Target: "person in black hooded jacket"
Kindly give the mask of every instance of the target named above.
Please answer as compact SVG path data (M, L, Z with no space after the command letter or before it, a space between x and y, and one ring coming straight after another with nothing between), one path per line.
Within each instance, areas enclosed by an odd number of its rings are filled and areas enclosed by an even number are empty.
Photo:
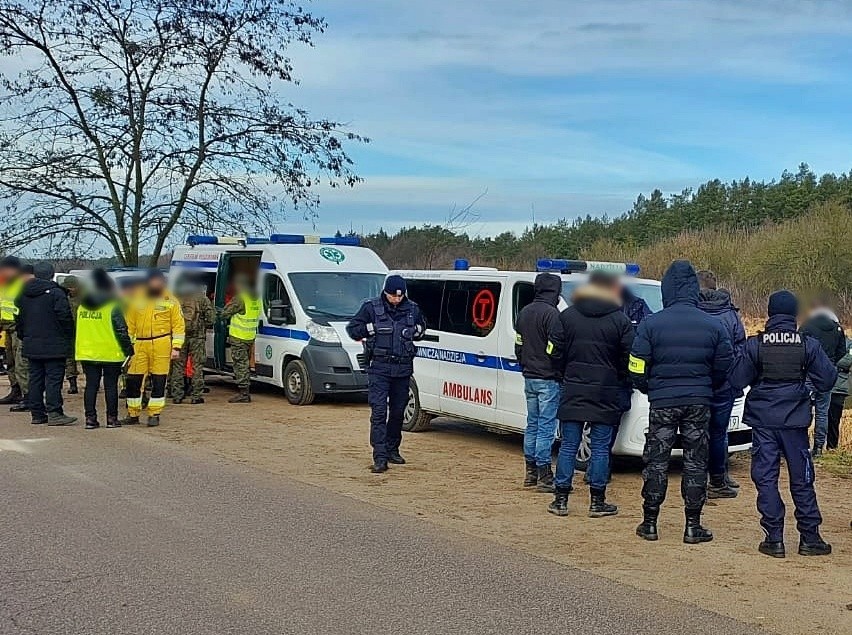
M526 469L524 487L538 486L540 492L554 492L551 456L556 430L562 372L561 358L563 347L563 331L557 307L562 287L561 277L550 273L540 273L534 283L535 299L519 311L515 326L516 334L515 352L525 380L525 393L527 405L527 423L524 435L524 450Z
M66 416L63 411L62 386L66 360L72 353L74 334L74 323L67 294L53 279L54 269L50 263L41 262L34 265L34 278L27 282L17 302L19 312L16 318L16 330L22 342L22 354L29 362L29 384L28 400L33 424L68 425L75 423L76 418Z
M558 414L562 436L557 463L555 483L556 496L548 511L560 516L567 515L567 500L571 491L577 453L586 423L590 425L591 457L587 472L590 489L590 518L617 514L617 507L606 502L606 487L609 474L610 440L629 402L624 399L624 394L630 392L630 381L627 370L629 356L634 336L634 329L630 319L622 310L620 303L621 286L617 278L607 273L593 272L587 285L578 288L574 293L572 306L562 312L560 319L565 336L564 365L561 401Z

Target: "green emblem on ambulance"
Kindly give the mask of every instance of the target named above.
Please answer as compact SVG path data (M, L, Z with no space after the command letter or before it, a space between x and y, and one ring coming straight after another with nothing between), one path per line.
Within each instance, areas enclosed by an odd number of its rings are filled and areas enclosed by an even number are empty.
M345 260L345 254L341 251L333 247L321 247L320 250L320 255L325 259L335 263L339 265Z
M273 350L271 346L272 345L267 345L265 349L265 353L266 359L271 359L273 354Z

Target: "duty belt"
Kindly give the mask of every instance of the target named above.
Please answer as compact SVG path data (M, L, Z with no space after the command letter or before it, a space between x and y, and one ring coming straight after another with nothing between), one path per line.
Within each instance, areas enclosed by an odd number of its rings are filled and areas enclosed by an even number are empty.
M168 334L157 335L159 336L145 337L137 337L136 340L139 341L150 341L163 338L164 337L171 337L171 333L166 333Z
M393 363L407 363L413 360L407 357L393 356L374 356L372 361L379 361Z

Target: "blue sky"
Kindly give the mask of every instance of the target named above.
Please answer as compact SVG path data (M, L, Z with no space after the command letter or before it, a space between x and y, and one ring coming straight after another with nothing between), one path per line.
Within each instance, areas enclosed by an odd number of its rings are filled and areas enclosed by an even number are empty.
M286 95L315 114L335 118L372 139L372 144L351 148L365 182L355 189L324 192L317 228L323 233L352 225L358 231L446 221L451 210L488 191L476 206L478 217L466 230L486 236L506 230L522 230L533 218L542 223L583 214L619 213L628 209L638 193L658 187L670 193L714 177L770 179L805 160L818 172L852 169L852 46L852 2L791 0L538 0L454 0L313 0L310 10L327 18L328 32L317 38L316 47L291 50L301 84ZM294 214L289 230L305 229Z

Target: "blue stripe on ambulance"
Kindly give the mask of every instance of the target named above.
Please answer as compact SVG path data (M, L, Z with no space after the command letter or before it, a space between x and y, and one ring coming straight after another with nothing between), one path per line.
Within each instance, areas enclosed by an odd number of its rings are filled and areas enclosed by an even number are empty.
M188 261L184 260L182 261L172 261L171 266L190 268L218 269L218 261Z
M310 335L305 331L280 327L264 325L259 328L259 334L274 337L299 340L308 342L311 338Z
M521 372L521 368L517 362L508 358L504 358L495 356L486 356L478 355L474 353L422 346L417 346L417 356L426 359L463 365L498 370L500 369L511 372Z

